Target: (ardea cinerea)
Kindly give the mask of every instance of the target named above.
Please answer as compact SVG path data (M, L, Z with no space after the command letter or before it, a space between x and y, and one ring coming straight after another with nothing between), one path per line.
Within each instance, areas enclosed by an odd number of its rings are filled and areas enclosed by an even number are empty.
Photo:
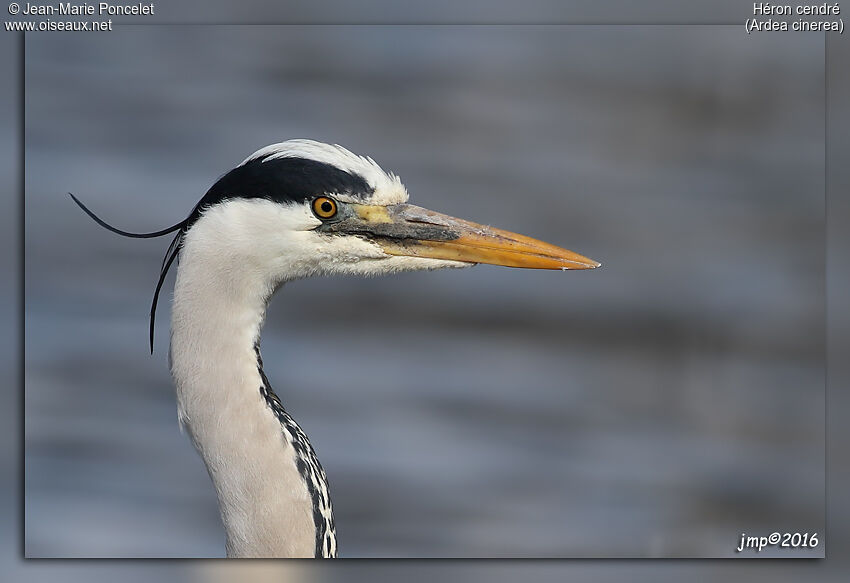
M260 149L217 181L184 221L154 233L128 233L106 224L71 195L86 213L103 226L122 235L148 238L177 232L164 259L151 310L150 339L153 350L153 324L158 295L171 264L179 256L172 311L170 365L176 388L179 418L204 461L217 492L230 557L335 557L338 551L332 509L325 473L306 435L284 409L263 371L258 343L268 301L278 287L292 280L322 274L352 274L368 276L395 272L471 266L476 263L543 269L591 269L600 264L570 251L528 237L462 220L407 204L408 193L398 177L381 169L371 158L358 156L339 146L307 140L292 140Z

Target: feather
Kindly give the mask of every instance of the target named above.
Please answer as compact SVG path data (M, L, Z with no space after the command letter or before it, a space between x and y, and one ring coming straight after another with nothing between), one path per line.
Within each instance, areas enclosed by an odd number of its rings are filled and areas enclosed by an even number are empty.
M134 233L119 229L105 222L82 203L79 199L69 192L68 194L77 205L91 218L99 225L108 230L122 236L130 238L154 238L166 235L178 231L168 248L162 262L158 281L155 290L151 306L149 330L150 350L153 355L155 319L156 308L158 303L158 298L165 279L170 268L176 258L190 219L188 218L176 224L161 230L147 233Z

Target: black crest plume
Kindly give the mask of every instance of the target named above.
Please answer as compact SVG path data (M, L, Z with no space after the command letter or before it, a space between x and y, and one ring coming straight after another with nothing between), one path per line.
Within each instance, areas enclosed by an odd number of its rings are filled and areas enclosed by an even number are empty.
M150 353L153 354L155 316L159 295L168 271L178 255L182 240L190 223L191 216L176 224L161 230L147 233L134 233L119 229L107 223L85 206L79 199L69 192L70 197L81 209L99 225L112 232L128 238L154 238L163 236L178 231L168 248L162 262L158 280L153 297L151 306L149 328Z

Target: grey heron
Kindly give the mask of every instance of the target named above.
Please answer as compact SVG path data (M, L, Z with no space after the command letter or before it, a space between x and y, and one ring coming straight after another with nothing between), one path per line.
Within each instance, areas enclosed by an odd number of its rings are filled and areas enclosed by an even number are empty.
M100 225L124 236L147 238L177 232L164 258L151 308L150 339L152 352L155 308L167 271L179 256L172 306L170 365L176 389L179 419L206 465L217 494L229 557L336 557L337 545L333 513L326 475L306 435L282 405L264 373L259 345L268 300L282 284L301 278L325 274L375 275L406 271L464 267L480 263L527 268L571 270L597 268L600 264L577 253L528 237L463 220L408 204L408 193L397 175L383 171L371 158L359 156L339 146L307 140L290 140L260 149L218 180L182 222L153 233L129 233L105 223L71 194L75 202Z

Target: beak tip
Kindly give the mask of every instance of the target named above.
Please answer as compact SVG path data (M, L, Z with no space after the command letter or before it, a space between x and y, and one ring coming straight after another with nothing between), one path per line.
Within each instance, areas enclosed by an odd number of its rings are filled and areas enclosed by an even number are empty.
M569 260L571 265L566 265L561 267L561 271L578 270L582 270L595 269L601 267L601 263L591 259L587 258L583 258L580 260Z

